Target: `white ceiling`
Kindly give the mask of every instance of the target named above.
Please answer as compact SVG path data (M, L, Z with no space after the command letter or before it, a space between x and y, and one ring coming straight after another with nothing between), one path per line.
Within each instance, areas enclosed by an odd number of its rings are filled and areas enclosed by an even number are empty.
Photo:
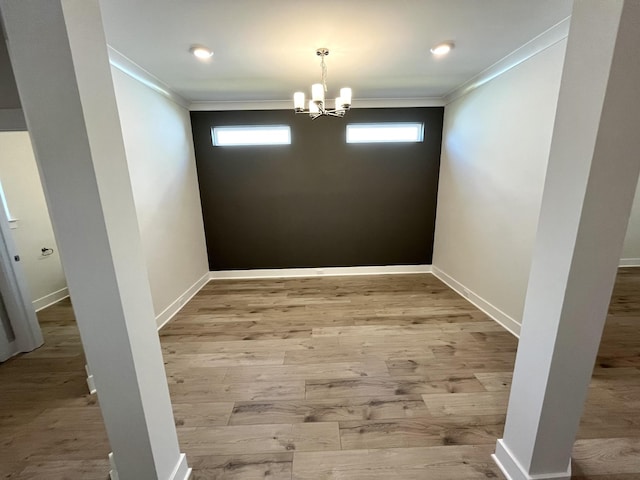
M300 90L310 93L310 85L320 80L319 58L314 54L317 47L328 47L331 55L327 56L329 97L335 96L341 86L351 86L356 99L395 99L441 97L570 15L572 0L165 0L102 0L101 5L108 44L171 87L175 92L190 101L263 101L291 99L293 91ZM429 51L430 46L445 40L453 40L457 46L446 58L434 58ZM196 60L188 51L191 44L204 44L215 51L214 57L205 63Z

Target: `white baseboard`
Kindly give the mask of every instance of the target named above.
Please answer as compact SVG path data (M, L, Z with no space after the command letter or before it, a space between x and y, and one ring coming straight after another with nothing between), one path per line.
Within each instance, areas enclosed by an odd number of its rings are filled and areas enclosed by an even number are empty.
M620 264L618 264L622 267L640 267L640 258L624 258L620 260Z
M186 455L183 453L181 453L177 464L172 474L168 480L189 480L191 476L192 469L188 467Z
M520 463L515 457L508 447L504 443L504 439L498 439L496 447L496 452L491 457L508 480L571 480L571 461L565 471L556 473L534 474L527 473Z
M209 280L210 273L207 272L181 295L181 296L172 303L156 317L156 322L158 330L165 326L179 311L192 297L196 295Z
M94 377L91 373L87 364L85 364L85 369L87 376L87 384L90 394L96 394L97 390L96 389Z
M110 466L109 477L110 475L110 480L119 480L119 478L114 459L113 452L110 452L108 455Z
M32 302L36 311L37 312L52 305L69 296L68 288L67 287L51 293L36 300Z
M477 307L512 334L519 338L521 326L517 321L466 287L438 268L432 266L433 274L459 294Z
M233 279L287 278L329 276L377 275L392 274L400 274L431 273L431 265L390 265L387 266L334 267L302 268L282 269L266 269L210 271L210 280Z
M186 456L184 453L180 453L178 461L171 475L168 480L189 480L191 477L192 469L188 467ZM109 474L111 480L119 480L119 476L116 467L113 455L113 451L108 454L110 465L110 470Z

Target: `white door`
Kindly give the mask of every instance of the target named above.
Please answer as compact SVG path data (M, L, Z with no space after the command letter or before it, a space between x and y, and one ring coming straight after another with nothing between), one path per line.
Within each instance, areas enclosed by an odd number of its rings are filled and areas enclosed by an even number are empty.
M0 297L0 363L12 356L15 350L14 344L15 336L9 320L9 318L1 294Z
M29 293L25 277L10 229L4 198L0 194L0 297L2 302L0 325L0 362L16 353L32 351L43 344L43 338Z

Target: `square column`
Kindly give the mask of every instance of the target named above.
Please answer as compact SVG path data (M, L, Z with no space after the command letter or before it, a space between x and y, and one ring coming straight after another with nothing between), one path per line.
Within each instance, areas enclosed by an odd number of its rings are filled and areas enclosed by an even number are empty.
M0 0L0 12L6 28L9 50L25 115L32 140L88 364L95 381L103 417L120 480L186 480L190 474L184 454L180 453L144 260L99 5L97 0Z
M636 0L576 0L573 11L535 246L523 318L523 323L503 439L499 440L494 458L510 480L531 480L570 479L571 455L601 338L640 170L640 27L640 2Z

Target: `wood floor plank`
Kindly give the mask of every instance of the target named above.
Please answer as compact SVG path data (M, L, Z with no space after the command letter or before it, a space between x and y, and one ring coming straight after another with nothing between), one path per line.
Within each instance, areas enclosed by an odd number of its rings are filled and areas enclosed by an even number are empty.
M173 406L174 418L176 426L193 427L207 427L212 426L227 425L234 406L234 402L216 402L214 403L175 403Z
M209 342L202 338L200 341L189 341L190 335L185 338L173 336L163 340L163 354L167 356L176 355L179 359L183 354L246 353L257 353L278 351L308 353L317 350L323 350L338 346L338 339L330 338L313 339L309 338L301 339L297 338L289 339L264 340L220 342Z
M394 360L399 359L410 359L415 357L426 358L436 358L428 347L421 347L408 348L404 346L390 345L381 345L373 347L353 348L342 346L331 347L308 351L295 350L293 351L286 351L284 362L285 365L319 364L325 362L329 356L333 362L339 363L346 362L370 362L374 359L387 358ZM325 338L335 338L333 337L322 337Z
M331 398L347 398L355 396L396 395L429 394L463 392L485 392L484 388L477 379L472 377L468 378L454 379L450 381L431 381L419 376L406 376L393 378L375 377L365 377L350 379L306 380L306 399Z
M248 365L252 366L271 365L283 365L285 352L272 352L255 352L212 353L190 354L183 354L179 362L187 367L234 367L238 365Z
M510 391L513 373L511 370L506 372L479 372L474 374L487 391Z
M355 337L404 335L438 333L461 332L496 332L501 330L501 327L492 321L486 321L484 322L467 322L439 324L435 325L429 324L408 325L402 326L373 325L338 327L325 327L313 328L312 332L314 337L333 336L355 336Z
M290 400L305 399L305 381L283 381L281 382L264 382L220 384L208 382L193 382L169 385L173 403L199 403L245 401L262 400Z
M598 439L578 440L575 444L572 456L578 468L576 474L589 477L600 475L623 474L636 475L636 478L640 478L640 438L612 438L605 440Z
M199 383L207 382L211 384L215 384L222 383L227 371L227 367L195 367L187 365L180 359L167 362L165 366L165 370L169 384L183 384L188 381L192 381L193 379L197 379Z
M69 460L55 460L34 462L26 467L19 475L19 480L39 480L43 479L52 480L71 480L75 479L90 480L106 480L104 472L109 471L109 462L106 458L101 460L77 460L73 461Z
M355 421L339 421L342 448L347 450L362 449L397 448L448 445L464 445L495 444L496 438L500 438L503 430L504 416L489 415L473 416L457 416L453 422L448 419L441 420L430 416L418 417L414 418Z
M490 415L501 414L506 412L509 395L509 391L499 391L495 392L464 393L444 394L433 394L423 395L422 397L430 413L435 416L458 415Z
M205 456L189 455L189 463L194 470L193 480L291 480L293 453L279 453L275 454L233 455L215 455Z
M271 422L280 423L323 422L331 422L353 420L363 420L422 417L430 415L420 395L406 395L404 396L346 398L296 401L252 402L236 402L229 421L230 425L255 424Z
M427 479L444 480L485 480L489 478L502 478L501 474L490 458L494 445L476 445L474 446L421 447L390 449L345 450L338 452L295 453L293 463L293 480L386 480L390 479L407 480L423 480Z
M336 379L371 377L388 377L388 372L386 363L378 359L372 359L367 362L325 363L305 365L260 366L242 367L229 367L224 380L227 383L242 383L285 380L289 381L324 378L338 378Z
M228 455L278 453L300 451L332 451L340 449L339 428L337 423L315 423L252 425L210 427L180 428L180 441L182 446L193 455Z

